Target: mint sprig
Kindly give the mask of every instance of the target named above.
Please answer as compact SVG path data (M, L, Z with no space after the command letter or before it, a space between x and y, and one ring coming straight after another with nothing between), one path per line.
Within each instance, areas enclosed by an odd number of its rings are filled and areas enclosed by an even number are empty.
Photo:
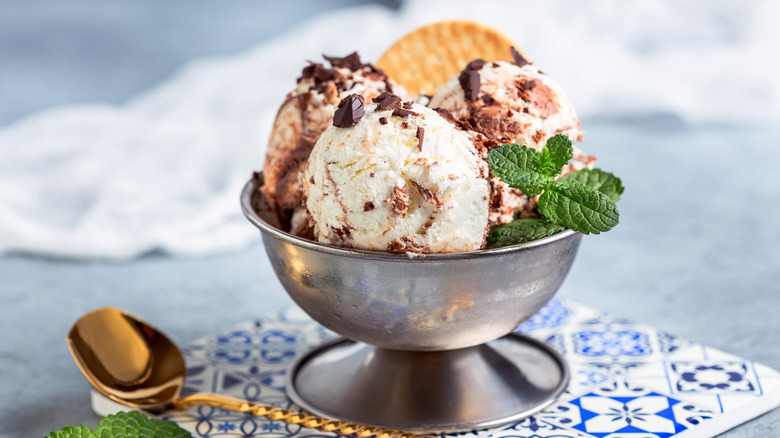
M135 412L121 412L103 417L99 422L95 431L89 429L82 425L73 427L66 427L58 431L53 432L46 438L191 438L191 434L173 422L148 418L145 414Z
M539 212L551 222L563 225L574 230L587 234L591 233L596 234L608 231L619 223L619 215L616 204L606 195L594 188L572 179L568 180L563 179L554 182L540 197L538 203Z
M555 176L545 172L545 167L549 165L547 162L543 163L541 155L538 151L529 147L513 145L503 145L490 151L488 158L490 168L494 174L511 187L520 189L530 197L538 196L553 180Z
M620 179L613 174L597 168L593 169L584 168L578 171L567 174L559 179L562 180L576 180L586 185L594 188L603 193L614 202L619 201L624 191L624 188Z
M559 134L549 139L541 151L515 144L505 144L490 151L488 159L490 168L497 177L511 187L517 188L530 197L539 196L538 207L544 219L520 219L493 229L488 235L486 248L494 248L521 243L548 236L569 228L584 234L597 234L613 229L619 222L619 214L616 204L625 190L621 180L611 173L596 169L585 169L570 173L556 180L563 168L573 156L573 144L567 136Z
M491 249L524 243L552 235L564 230L564 227L541 218L525 218L521 219L517 219L509 223L493 228L487 237L485 249Z

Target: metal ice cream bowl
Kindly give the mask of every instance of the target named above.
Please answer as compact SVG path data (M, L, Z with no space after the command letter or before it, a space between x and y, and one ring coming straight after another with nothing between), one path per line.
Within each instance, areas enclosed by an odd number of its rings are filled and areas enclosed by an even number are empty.
M492 250L447 254L404 255L336 247L296 237L272 226L255 208L256 199L263 175L248 182L241 193L242 212L259 230L275 273L293 300L318 323L352 341L340 340L324 345L300 360L291 372L288 391L294 400L313 412L345 420L407 430L448 432L486 427L522 418L550 404L565 387L569 372L558 354L534 340L505 337L542 308L559 288L570 268L582 236L570 230L524 244ZM407 387L409 393L384 402L372 402L380 391L398 392L397 387ZM474 378L486 388L464 388L458 396L452 388ZM437 391L450 401L436 408L438 396L422 395ZM416 406L415 412L396 413L409 403ZM473 398L475 403L452 401L453 397ZM510 374L523 382L505 382ZM488 409L470 405L487 402ZM407 380L387 383L386 379ZM398 374L403 367L410 371Z

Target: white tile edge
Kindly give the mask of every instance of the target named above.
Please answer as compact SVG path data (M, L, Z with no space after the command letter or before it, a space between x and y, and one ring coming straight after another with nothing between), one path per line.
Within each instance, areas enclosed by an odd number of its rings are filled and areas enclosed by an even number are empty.
M714 416L713 419L702 422L699 426L686 430L674 436L674 438L710 438L716 436L725 432L748 421L752 420L780 406L780 390L776 390L770 394L764 394L760 399L742 406L734 410L727 413L719 413Z

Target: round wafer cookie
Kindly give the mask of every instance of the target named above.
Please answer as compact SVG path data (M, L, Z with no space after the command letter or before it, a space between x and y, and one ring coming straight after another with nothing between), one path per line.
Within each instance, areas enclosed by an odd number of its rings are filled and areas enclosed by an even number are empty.
M403 37L384 53L376 65L411 93L432 95L447 81L463 69L470 61L480 58L487 61L512 60L510 48L514 46L519 53L527 59L526 53L500 32L479 23L464 21L443 21L420 28Z

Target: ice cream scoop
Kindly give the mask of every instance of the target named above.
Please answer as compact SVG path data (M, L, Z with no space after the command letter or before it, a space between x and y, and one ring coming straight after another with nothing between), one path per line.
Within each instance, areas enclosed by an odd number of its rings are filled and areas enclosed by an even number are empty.
M541 149L549 138L557 134L564 134L573 140L582 140L579 120L571 102L558 84L515 51L515 62L486 62L478 59L470 62L464 70L450 80L433 96L429 105L454 121L471 136L482 157L486 160L489 150L505 143L515 143ZM496 178L490 178L491 187L490 208L490 222L492 226L509 222L517 216L534 216L535 201L523 195L521 191L511 188ZM575 147L575 156L563 173L593 165L595 157L587 156Z
M483 245L488 223L489 186L486 180L487 169L473 143L465 133L431 109L409 102L402 103L397 96L385 93L364 106L361 96L351 96L343 101L333 121L352 120L352 126L329 126L314 146L302 179L305 206L311 216L316 240L341 246L398 253L461 252L479 250Z
M289 93L277 114L270 137L263 170L265 181L263 189L266 198L277 213L280 225L295 234L302 235L309 233L305 212L300 205L301 191L299 175L317 139L331 122L338 103L349 94L359 94L368 100L388 90L405 97L407 93L382 72L371 65L362 63L356 52L343 58L325 57L330 66L312 62L303 70L296 89Z

